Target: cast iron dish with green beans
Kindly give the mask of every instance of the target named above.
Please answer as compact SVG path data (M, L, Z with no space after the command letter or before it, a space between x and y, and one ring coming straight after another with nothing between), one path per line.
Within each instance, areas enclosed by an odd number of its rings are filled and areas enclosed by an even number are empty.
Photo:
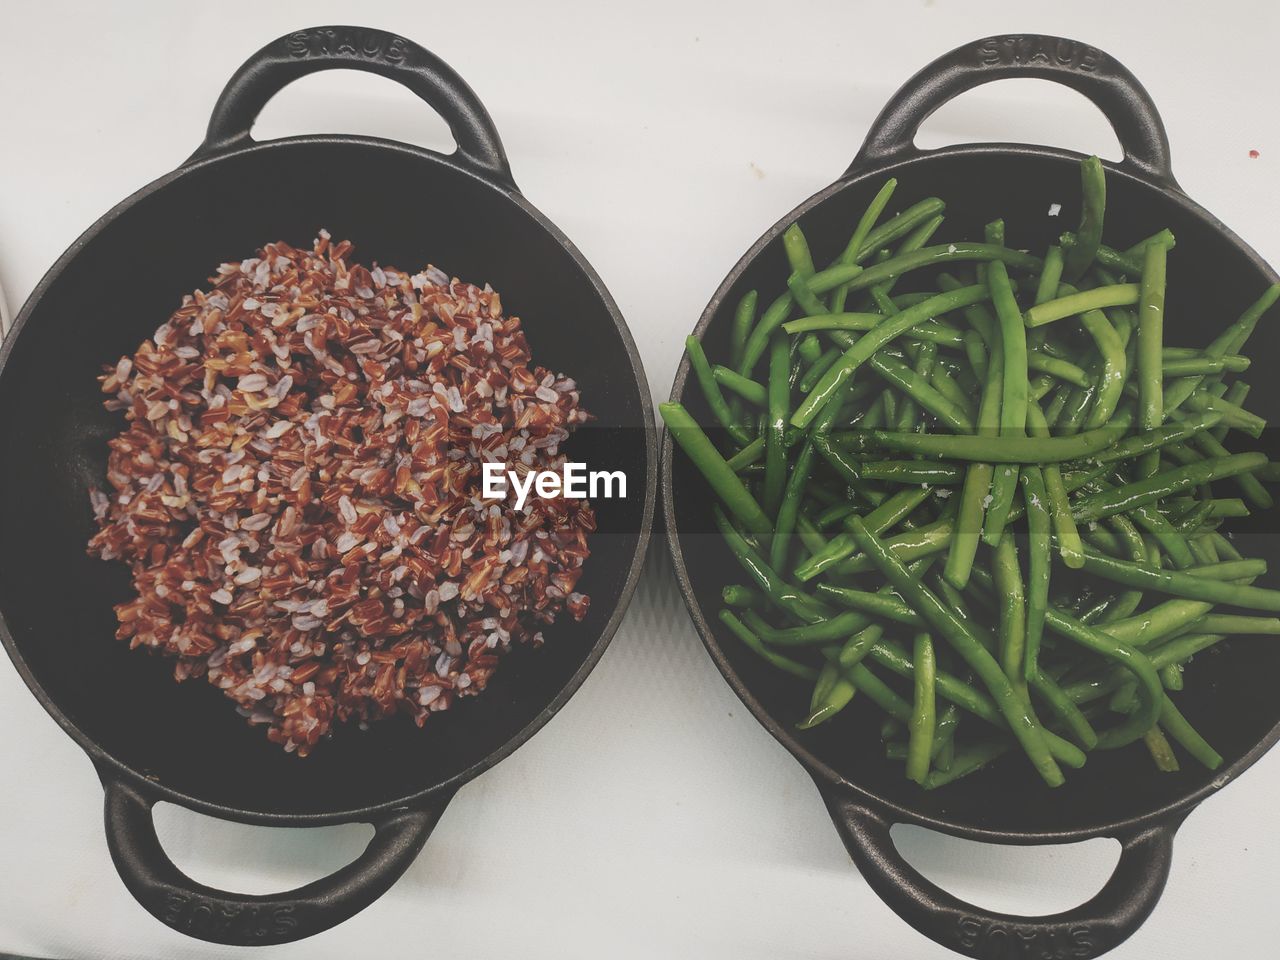
M1025 36L990 38L951 52L910 80L883 111L849 172L770 229L722 284L689 340L670 403L663 405L666 520L678 577L695 622L720 669L759 720L810 769L856 863L877 891L908 922L940 943L972 956L1014 956L1025 947L1091 957L1119 944L1149 915L1168 875L1173 833L1189 810L1248 766L1276 740L1280 706L1269 679L1280 664L1280 593L1266 569L1275 552L1272 463L1265 428L1277 388L1246 371L1275 348L1280 285L1257 255L1181 192L1170 171L1167 139L1150 98L1129 72L1099 50L1071 41ZM888 834L892 822L912 822L977 839L1036 844L1112 835L1124 846L1115 874L1087 904L1047 918L998 915L964 903L927 881L898 855ZM1107 114L1126 156L1118 165L1042 147L983 143L923 153L911 143L920 122L948 99L978 84L1012 75L1048 78L1078 89Z

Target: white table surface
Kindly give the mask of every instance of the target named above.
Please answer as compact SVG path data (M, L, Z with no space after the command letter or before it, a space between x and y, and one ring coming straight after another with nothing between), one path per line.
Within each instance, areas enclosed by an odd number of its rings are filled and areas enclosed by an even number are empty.
M1115 54L1141 78L1163 111L1181 184L1273 261L1280 262L1276 42L1280 20L1275 4L1234 0L1192 4L1091 2L736 3L654 0L643 4L363 2L241 4L5 2L0 10L0 280L15 309L60 252L112 203L178 164L198 144L215 95L242 60L265 42L298 27L353 20L399 32L435 50L467 78L495 117L522 190L575 240L611 288L637 339L655 398L665 397L687 332L723 275L765 227L844 169L881 104L910 73L946 49L987 34L1027 30L1077 37ZM303 943L259 950L262 957L675 958L939 958L951 955L916 934L883 906L854 870L806 773L750 717L715 670L686 618L659 538L630 614L598 667L566 709L515 755L461 790L416 863L390 893L350 922ZM86 757L50 721L4 657L0 661L0 950L59 958L227 958L246 952L187 940L147 916L119 883L102 839L100 786ZM1273 957L1280 924L1273 883L1280 864L1280 751L1191 816L1178 837L1171 881L1151 919L1115 958ZM1082 902L1102 885L1119 849L1107 839L1061 848L994 848L900 827L894 835L910 860L949 889L993 909L1046 913ZM281 831L220 823L170 806L158 814L164 846L195 879L251 893L285 889L332 871L363 847L367 826ZM1118 155L1107 125L1078 95L1034 81L1012 81L971 93L929 122L920 143L1017 138ZM342 72L305 79L266 108L259 137L319 131L372 133L446 148L447 128L408 93L379 78Z

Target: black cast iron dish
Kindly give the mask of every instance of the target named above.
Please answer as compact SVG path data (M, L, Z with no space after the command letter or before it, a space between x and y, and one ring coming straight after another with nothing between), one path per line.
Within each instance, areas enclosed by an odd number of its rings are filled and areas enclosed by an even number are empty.
M884 901L917 930L953 950L975 957L1096 956L1121 943L1148 917L1166 883L1174 833L1191 808L1253 763L1280 735L1280 709L1267 680L1280 665L1280 649L1269 643L1238 642L1226 655L1197 660L1195 681L1180 695L1186 713L1227 760L1214 774L1188 762L1180 774L1160 774L1127 751L1098 752L1058 790L1046 790L1015 759L928 794L904 778L900 766L887 762L878 738L879 716L860 697L837 719L804 733L795 730L810 689L770 668L706 616L720 607L720 589L743 576L710 523L710 492L685 456L675 455L668 436L662 446L665 519L678 579L695 623L717 666L760 722L803 763L814 779L856 864ZM861 212L887 176L898 177L895 210L932 194L948 201L943 234L974 236L994 215L1006 218L1010 245L1041 250L1079 215L1079 157L1063 150L1012 144L975 144L925 152L912 144L920 122L953 97L980 84L1010 77L1036 77L1063 83L1090 98L1109 119L1125 153L1122 163L1108 165L1108 234L1129 243L1169 225L1177 237L1177 262L1196 265L1195 272L1171 269L1167 337L1173 343L1206 343L1213 333L1192 329L1203 317L1226 323L1277 275L1224 225L1185 196L1171 174L1167 138L1153 103L1131 73L1104 53L1081 43L1044 36L1001 36L963 46L925 67L894 96L876 120L856 160L840 179L781 219L744 256L717 291L694 330L711 356L725 356L733 309L744 292L757 287L766 303L788 272L780 234L798 218L820 263L829 263L842 248ZM1002 915L965 903L928 881L898 854L888 832L894 822L914 823L962 837L1004 843L1060 843L1102 836L1119 838L1123 849L1116 871L1095 897L1073 909L1043 918ZM711 419L685 362L678 370L671 398L686 403L704 423ZM1280 346L1275 324L1261 327L1251 349L1266 357ZM1278 410L1275 378L1249 397L1263 414ZM1258 536L1248 542L1249 554L1276 560L1275 538ZM1045 215L1051 203L1063 203L1061 218ZM1251 524L1274 524L1276 518L1254 516Z
M457 788L513 751L557 712L595 664L614 633L638 578L654 507L657 455L650 396L631 336L603 284L571 243L519 193L492 122L471 89L439 58L401 37L367 28L327 27L294 33L261 49L235 74L214 109L206 141L187 163L117 206L76 241L31 294L0 356L0 638L38 700L91 757L104 781L109 848L125 884L146 909L177 930L209 941L246 945L295 941L344 921L385 892L413 860ZM507 308L523 317L538 362L576 377L596 422L576 435L568 451L594 468L625 471L628 497L596 502L599 528L581 586L596 601L582 624L562 617L541 650L512 653L484 696L433 717L425 729L390 719L362 732L346 729L304 761L286 754L238 718L218 691L204 684L174 684L171 663L132 652L115 640L112 607L129 593L126 570L85 556L92 520L85 489L104 475L105 443L122 421L103 410L95 379L99 366L133 350L219 262L245 256L278 237L305 247L322 227L356 242L358 258L418 268L432 260L453 274L500 289ZM371 821L377 833L362 856L327 878L276 896L245 896L213 890L185 878L159 847L150 807L161 799L226 819L287 827ZM459 149L449 157L397 142L345 136L310 136L256 144L249 131L260 109L281 87L306 74L333 68L360 69L393 78L420 96L448 121ZM150 280L138 289L115 282L143 270Z

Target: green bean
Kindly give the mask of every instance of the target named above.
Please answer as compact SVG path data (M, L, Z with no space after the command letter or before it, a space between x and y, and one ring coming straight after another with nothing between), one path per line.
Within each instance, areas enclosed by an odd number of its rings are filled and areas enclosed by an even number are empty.
M1080 367L1068 361L1055 357L1034 349L1028 349L1027 366L1029 370L1035 370L1047 373L1060 380L1080 386L1087 386L1090 381L1088 374Z
M840 522L847 516L858 511L858 506L851 502L835 502L816 515L813 519L816 526L823 531Z
M1025 433L1028 380L1026 334L1021 315L1008 282L1008 274L1004 263L995 260L989 265L987 273L989 291L1000 327L1003 358L1003 384L1001 408L1001 437L1020 437Z
M1170 744L1157 723L1143 735L1144 741L1150 752L1157 769L1162 772L1178 772L1180 768L1176 757Z
M1065 263L1062 247L1050 246L1046 252L1035 295L1034 301L1035 305L1040 305L1056 297Z
M720 612L719 618L742 643L773 666L802 679L816 680L818 670L772 651L742 623L736 615L727 609Z
M936 726L932 754L935 767L940 770L945 770L949 769L954 758L954 739L960 716L957 706L953 703L948 703L939 716Z
M953 261L1001 261L1015 268L1036 273L1042 265L1039 258L1006 247L983 243L955 243L930 246L896 257L862 270L852 266L836 266L817 273L808 281L812 292L819 295L843 284L848 284L850 291L864 289L921 268Z
M1208 501L1210 518L1250 517L1250 510L1243 500L1238 498L1218 498ZM1258 473L1251 475L1257 477Z
M686 340L686 353L697 380L709 407L720 424L740 446L745 445L752 439L745 429L737 422L725 398L721 392L698 338L690 335Z
M787 279L787 286L795 303L808 314L820 314L826 311L826 306L810 289L808 280L812 273L806 274L794 269Z
M886 499L862 519L868 529L881 536L893 528L920 505L931 494L927 488L911 487L899 491ZM795 571L796 578L802 582L808 581L856 552L856 544L848 533L832 538L823 549L800 564ZM852 513L843 517L846 527Z
M1134 522L1149 532L1158 544L1178 568L1187 568L1193 565L1194 559L1189 545L1179 531L1153 505L1136 507L1131 514Z
M1157 673L1150 660L1137 650L1116 640L1111 636L1082 623L1063 612L1050 607L1046 614L1046 624L1057 633L1118 664L1130 672L1139 685L1140 701L1138 711L1117 726L1098 735L1098 747L1105 749L1118 748L1139 739L1162 715L1162 707L1167 699Z
M1234 481L1249 502L1263 509L1269 509L1274 502L1270 494L1258 479L1250 473L1241 473L1235 477ZM1192 444L1209 457L1220 458L1230 455L1228 449L1215 437L1209 434L1199 433Z
M897 559L905 563L933 555L946 549L954 534L954 520L943 519L886 540L885 545ZM853 574L875 569L876 565L864 554L857 554L831 568L832 573L840 575ZM862 522L856 517L851 519L850 524Z
M1135 258L1135 270L1131 271L1136 274L1140 272L1141 262L1137 260L1143 253L1149 244L1158 242L1163 244L1170 250L1174 249L1176 243L1174 235L1167 227L1163 229L1123 251L1123 256Z
M907 234L924 222L942 213L945 209L945 202L936 197L929 197L914 204L873 229L867 234L856 260L864 259L874 251L880 250Z
M1102 237L1106 197L1105 171L1100 161L1095 155L1083 161L1080 165L1082 204L1080 222L1072 244L1065 249L1063 275L1067 281L1074 282L1084 275L1093 263L1098 253Z
M789 334L836 331L861 332L871 331L887 318L882 313L855 313L845 312L810 315L787 321L782 328ZM904 339L931 343L954 348L963 346L963 333L956 328L936 319L931 319L920 323L904 335Z
M1085 421L1086 430L1108 423L1123 393L1127 361L1124 343L1105 313L1100 310L1087 310L1081 316L1082 325L1092 338L1099 352L1101 363L1094 405Z
M949 550L943 576L955 588L962 590L966 588L976 553L985 511L991 495L994 467L990 462L973 463L966 471L957 518L955 536ZM989 362L978 413L978 428L980 435L993 436L999 428L1001 396L1003 388L1003 354L1000 341L995 335L994 322L990 322L987 338L990 349ZM970 318L979 318L982 314L974 312Z
M1117 583L1185 598L1238 606L1272 612L1280 612L1280 591L1208 579L1186 571L1165 571L1110 558L1086 548L1084 569Z
M1008 283L1007 271L1003 263L996 261L987 268L987 279L999 326L1002 357L1002 385L1000 409L1000 438L1018 438L1025 436L1026 410L1029 389L1026 361L1026 334L1021 315ZM993 472L991 500L984 519L983 540L993 546L1001 536L1012 506L1017 484L1017 469L1004 465Z
M825 604L787 584L765 561L741 533L737 531L722 510L717 505L713 510L713 518L734 557L772 603L802 623L810 623L824 619L831 614L831 608Z
M1024 701L1020 698L999 666L978 640L973 632L912 575L890 549L855 519L851 531L865 555L934 629L941 634L985 684L1009 725L1043 779L1051 786L1062 784L1064 778L1049 750L1043 729L1030 713Z
M897 181L890 177L877 193L862 216L845 250L837 260L837 265L848 265L856 263L865 250L869 253L888 240L869 244L868 240L878 219L887 205L897 185ZM836 289L832 299L833 311L838 312L842 309L849 291L846 285ZM909 224L903 233L913 228ZM927 214L920 219L925 219L933 214Z
M835 615L829 619L792 627L779 628L771 626L755 610L745 610L741 618L747 627L762 640L772 646L798 647L821 645L837 639L845 638L870 626L870 619L856 612Z
M914 365L911 370L923 380L927 379L933 368L938 348L935 344L926 342L921 344L917 349ZM915 426L918 418L917 404L913 397L909 394L904 397L896 422L898 430L907 430Z
M818 360L822 352L822 345L816 336L811 333L800 338L794 345L796 357L808 367Z
M693 418L682 405L675 403L659 404L660 412L672 437L708 481L714 491L749 532L760 535L770 535L774 526L746 487L722 457Z
M1238 407L1243 407L1251 390L1250 385L1242 380L1236 380L1227 387L1223 395L1222 399ZM1225 423L1211 431L1211 435L1220 442L1225 440L1231 429L1230 425Z
M765 447L765 440L763 436L758 436L725 463L734 474L740 473L753 465L763 456Z
M873 702L892 717L904 724L909 722L911 714L911 705L876 676L861 662L845 671L845 676Z
M1057 463L1100 455L1128 430L1129 418L1123 415L1116 418L1112 424L1069 437L1043 437L967 436L875 430L851 434L835 434L835 439L847 448L862 450L884 449L942 459L1006 464Z
M948 770L934 770L926 777L923 785L926 790L936 789L979 770L1008 751L1010 745L1001 741L989 740L971 746L962 751L957 751L954 759Z
M789 387L788 383L789 361L788 343L785 337L776 335L770 348L769 365L769 378L767 388L767 418L764 432L766 441L765 458L765 476L762 506L766 512L776 516L786 481L787 458L785 437L789 410Z
M1167 243L1171 250L1174 244L1173 236L1169 231L1165 230L1129 250L1121 251L1103 244L1098 245L1094 269L1096 273L1116 271L1126 277L1139 277L1142 270L1142 257L1146 244L1158 241ZM1078 244L1074 233L1066 233L1061 236L1059 241L1064 250L1069 250Z
M803 393L808 393L834 363L838 361L841 355L841 351L832 347L826 349L816 362L806 371L797 384L799 390Z
M1162 374L1166 379L1191 376L1222 373L1227 370L1228 358L1221 358L1199 357L1170 359L1166 358L1163 364ZM1246 360L1245 369L1248 364Z
M783 232L782 239L784 250L792 271L808 277L816 271L808 243L799 223L793 223Z
M1197 653L1210 648L1226 638L1224 634L1185 633L1170 639L1151 650L1150 656L1153 666L1161 668L1172 663L1186 663Z
M711 371L716 384L731 391L754 406L765 407L767 400L767 388L755 380L745 377L722 365L714 365Z
M896 257L923 248L938 230L945 218L941 215L937 215L923 222L904 237L902 241L891 255ZM890 295L900 278L894 278L870 288L870 292L874 300L879 300Z
M1019 471L1015 466L1007 464L995 465L993 475L990 499L984 519L982 534L983 541L989 545L993 545L1003 533L1006 524L1012 518Z
M796 728L800 730L810 729L826 721L841 711L853 699L857 688L845 677L837 664L833 661L829 661L819 670L811 697L809 713L805 719L796 724Z
M997 219L988 223L984 228L984 242L998 247L1005 247L1005 224L1003 219ZM979 284L986 284L986 264L981 262L975 264L974 269Z
M999 603L999 657L1002 668L1015 688L1025 697L1026 687L1023 666L1026 647L1026 603L1024 586L1013 535L1006 534L995 546L992 558L992 572Z
M730 584L723 587L722 598L726 605L740 608L751 607L758 607L764 603L764 596L746 585L736 584Z
M805 488L808 483L816 452L812 439L807 439L787 477L777 516L774 533L770 546L770 563L776 570L784 567L790 536L794 530Z
M1219 356L1212 356L1203 348L1167 346L1163 349L1163 356L1166 366L1170 363L1185 360L1194 360L1204 362L1219 362L1223 363L1222 372L1242 373L1250 367L1251 361L1249 357L1239 354L1223 354Z
M1215 580L1230 581L1261 576L1267 569L1266 561L1260 558L1218 561L1206 565L1189 567L1184 572L1194 576Z
M747 340L754 325L758 301L758 292L754 289L747 292L741 299L736 308L732 330L730 348L730 365L736 368L742 359Z
M1266 634L1271 635L1280 634L1280 619L1271 617L1259 617L1219 614L1208 614L1199 623L1197 627L1207 633L1230 634Z
M1181 466L1150 475L1143 479L1088 496L1077 502L1072 513L1077 522L1086 522L1133 510L1142 505L1155 502L1182 490L1254 470L1268 461L1263 453L1247 453L1215 458Z
M1150 243L1145 248L1141 287L1136 365L1139 397L1139 411L1138 424L1141 430L1154 430L1162 425L1164 418L1163 401L1164 393L1162 367L1167 247L1159 243ZM1159 455L1152 453L1144 456L1139 466L1140 475L1147 476L1158 471Z
M1280 297L1280 284L1271 287L1256 301L1248 307L1236 321L1220 333L1203 352L1206 357L1219 357L1237 353L1248 339L1260 319ZM1193 376L1175 381L1166 387L1162 405L1170 412L1181 406L1204 382L1204 376Z
M970 397L968 393L969 387L961 385L960 377L963 373L951 371L946 363L939 358L930 373L929 381L936 391L951 404L962 412L965 424L972 422ZM873 367L877 357L870 362Z
M861 612L892 621L915 626L921 626L925 624L911 607L899 599L877 592L870 592L823 583L816 586L816 592L819 596Z
M1166 694L1163 700L1163 705L1160 716L1166 732L1195 758L1210 770L1215 770L1222 765L1223 759L1194 729L1177 709Z
M773 335L789 316L794 305L794 301L789 291L778 296L765 310L747 339L737 371L741 375L749 377L768 347Z
M1260 319L1280 298L1280 283L1270 287L1229 327L1205 350L1206 355L1215 356L1238 353L1248 340Z
M857 368L891 340L924 321L938 315L979 301L988 297L985 289L975 286L952 292L940 294L885 320L855 342L814 387L792 417L792 425L803 429Z
M988 357L984 342L980 334L973 330L964 332L963 341L966 357L975 376L980 382L985 382L987 374L988 362Z
M1024 470L1020 479L1024 493L1029 540L1026 633L1026 663L1033 667L1037 665L1049 593L1051 536L1051 520L1048 507L1048 497L1039 468L1031 467Z
M821 548L824 542L823 535L812 524L805 515L801 514L796 521L796 533L801 543L806 551L813 552Z
M914 704L908 724L910 737L907 750L906 769L908 778L923 785L931 765L933 740L937 721L935 693L935 682L936 663L931 639L927 633L919 633L914 640Z
M1096 463L1108 463L1135 458L1173 443L1180 443L1214 426L1222 420L1222 414L1210 411L1191 418L1171 423L1125 439L1091 457Z
M919 373L903 363L884 355L872 357L868 365L885 381L899 390L934 416L943 424L958 433L973 433L974 427L967 411L955 398L945 396Z
M809 729L829 719L843 709L853 697L858 687L854 680L856 669L882 636L883 630L877 625L870 625L851 636L834 656L830 657L819 676L811 701L809 715L796 726L800 729ZM887 689L882 685L874 692L879 693ZM825 688L821 686L824 676L828 678Z
M1026 311L1025 322L1027 327L1034 328L1059 320L1114 306L1125 306L1138 303L1141 288L1135 283L1125 283L1098 287L1070 294L1033 306Z
M1041 470L1053 529L1056 534L1060 553L1064 564L1070 568L1077 569L1083 565L1083 546L1071 512L1068 492L1058 464L1045 463ZM1028 401L1027 427L1033 438L1048 438L1050 431L1042 411L1035 401Z
M1215 396L1205 391L1197 391L1188 399L1187 406L1196 411L1210 410L1222 413L1224 423L1234 429L1239 429L1255 438L1260 438L1266 426L1265 419L1242 408L1224 398Z

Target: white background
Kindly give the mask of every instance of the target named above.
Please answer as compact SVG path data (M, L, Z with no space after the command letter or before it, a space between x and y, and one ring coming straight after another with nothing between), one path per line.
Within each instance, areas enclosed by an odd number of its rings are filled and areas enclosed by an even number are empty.
M405 2L71 3L0 0L0 278L15 309L60 252L112 203L178 164L197 145L218 90L245 57L272 38L302 26L354 21L399 32L435 50L466 77L496 119L522 190L575 240L613 291L638 341L655 397L665 397L686 335L722 276L768 224L844 170L880 105L911 72L955 45L992 33L1037 31L1079 38L1113 53L1142 79L1163 111L1181 184L1274 262L1280 262L1280 227L1275 226L1280 135L1275 119L1280 14L1272 3L963 2L701 3L457 3ZM950 955L913 932L876 899L851 865L807 775L742 709L705 654L678 600L659 538L638 596L608 653L576 697L528 746L460 792L417 862L387 896L347 924L304 943L258 951L263 956L317 960L374 956L498 958L930 958ZM101 791L88 761L41 710L5 659L0 671L0 950L63 958L226 958L247 953L184 939L144 914L115 877L101 832ZM1171 882L1152 918L1115 958L1273 957L1280 921L1273 894L1280 861L1280 752L1193 814L1178 838ZM990 848L901 827L894 834L910 859L943 885L988 907L1044 913L1082 902L1102 884L1118 849L1106 839L1068 848ZM162 807L159 818L166 849L196 879L252 893L283 889L323 875L357 854L370 831L362 826L295 832L241 827ZM1076 94L1033 81L1012 81L969 94L928 123L921 145L1001 138L1048 142L1117 158L1116 143L1102 119ZM447 148L447 128L424 106L386 80L344 72L306 79L272 102L256 132L261 137L320 131L371 133Z

